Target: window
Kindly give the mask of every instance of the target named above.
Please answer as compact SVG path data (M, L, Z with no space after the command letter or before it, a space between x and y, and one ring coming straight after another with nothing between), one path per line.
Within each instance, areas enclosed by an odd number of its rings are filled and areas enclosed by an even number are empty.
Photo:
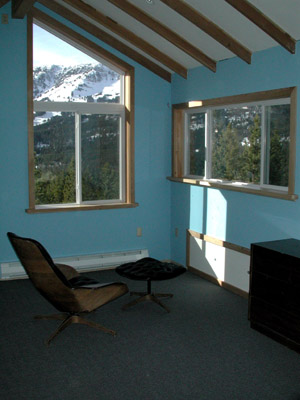
M111 208L135 206L133 184L133 92L133 68L111 55L111 61L106 52L85 39L80 43L81 36L72 31L71 40L69 28L65 38L63 25L50 18L50 27L37 19L34 24L29 23L33 41L29 40L29 56L32 56L32 78L28 80L32 87L32 96L29 100L29 174L29 212L44 212L63 210Z
M295 200L294 189L295 135L295 104L296 88L285 89L251 94L177 105L173 107L174 128L173 137L173 175L171 179L188 183L224 188Z

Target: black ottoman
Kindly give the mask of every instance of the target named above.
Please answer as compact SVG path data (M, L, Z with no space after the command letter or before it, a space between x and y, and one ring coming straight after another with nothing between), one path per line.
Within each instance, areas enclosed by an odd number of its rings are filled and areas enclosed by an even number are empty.
M162 307L168 312L171 312L164 304L160 302L159 297L173 297L173 294L167 294L151 293L151 282L174 278L186 272L186 268L172 263L164 262L148 257L146 257L134 262L123 264L117 267L116 271L120 276L128 278L128 279L146 281L147 283L147 292L130 292L130 295L137 295L140 297L122 307L124 310L140 302L148 300L153 301Z

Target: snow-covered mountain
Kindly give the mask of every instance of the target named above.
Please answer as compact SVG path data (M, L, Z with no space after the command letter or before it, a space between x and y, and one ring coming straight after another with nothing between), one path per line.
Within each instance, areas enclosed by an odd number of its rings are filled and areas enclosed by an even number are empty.
M33 94L34 100L41 101L57 101L64 102L68 101L95 102L114 101L120 94L120 78L118 74L100 63L95 65L91 64L84 64L68 67L53 65L50 67L36 67L33 72Z

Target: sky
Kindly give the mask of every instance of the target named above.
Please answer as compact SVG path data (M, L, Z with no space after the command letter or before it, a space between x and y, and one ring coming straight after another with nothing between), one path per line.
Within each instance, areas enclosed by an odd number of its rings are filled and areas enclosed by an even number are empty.
M72 46L43 29L36 25L33 25L33 67L42 66L50 66L55 64L58 65L71 66L80 64L91 63L97 64L99 62L84 53L78 50Z

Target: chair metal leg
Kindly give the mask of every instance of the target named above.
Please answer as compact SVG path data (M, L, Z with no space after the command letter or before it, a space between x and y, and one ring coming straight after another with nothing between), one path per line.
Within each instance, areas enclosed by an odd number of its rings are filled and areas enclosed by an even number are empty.
M161 302L160 301L155 295L151 295L151 300L158 304L159 305L163 308L169 313L170 311L170 309Z
M172 298L173 296L173 294L167 294L155 293L153 294L157 297L167 297L165 298L169 297Z
M143 296L147 295L147 292L130 292L130 296L134 295Z
M132 292L132 294L136 294L140 296L136 299L126 304L122 307L122 310L125 310L132 306L144 301L152 301L159 305L163 308L168 312L170 312L170 309L161 302L158 298L159 297L173 297L173 294L169 294L163 295L165 294L160 294L150 293L150 294L143 292L144 293L136 292Z
M125 310L130 307L146 300L148 300L145 298L149 295L146 294L144 295L143 295L136 299L126 304L122 307L122 310Z
M168 297L172 298L174 295L170 293L168 294L156 293L152 293L152 294L157 297L164 297L168 298ZM151 294L151 293L143 292L129 292L130 296L136 295L141 296L146 296L147 294Z
M84 318L80 316L74 316L74 323L78 323L86 325L112 335L113 336L117 335L116 331L109 329L99 324L89 320L87 320ZM75 319L76 317L76 321Z
M61 320L63 321L59 327L55 330L46 342L48 346L52 340L60 333L66 328L73 323L78 323L89 326L93 328L97 329L114 336L116 335L116 331L107 328L97 323L88 320L79 315L75 314L61 313L62 314L42 315L38 315L33 318L37 319L56 320Z
M69 316L68 316L56 330L49 338L46 342L47 345L49 345L52 340L61 332L73 322L72 320L73 316L71 315Z
M53 320L64 320L70 315L67 313L59 313L61 314L44 315L38 315L34 316L34 319L38 319Z
M170 312L170 309L163 304L158 298L161 297L167 298L169 297L173 297L173 294L152 293L151 288L151 281L149 278L147 281L147 292L130 292L130 296L135 295L139 296L140 297L136 299L123 306L122 309L125 310L132 306L144 301L152 301L154 302L163 308L168 312Z

